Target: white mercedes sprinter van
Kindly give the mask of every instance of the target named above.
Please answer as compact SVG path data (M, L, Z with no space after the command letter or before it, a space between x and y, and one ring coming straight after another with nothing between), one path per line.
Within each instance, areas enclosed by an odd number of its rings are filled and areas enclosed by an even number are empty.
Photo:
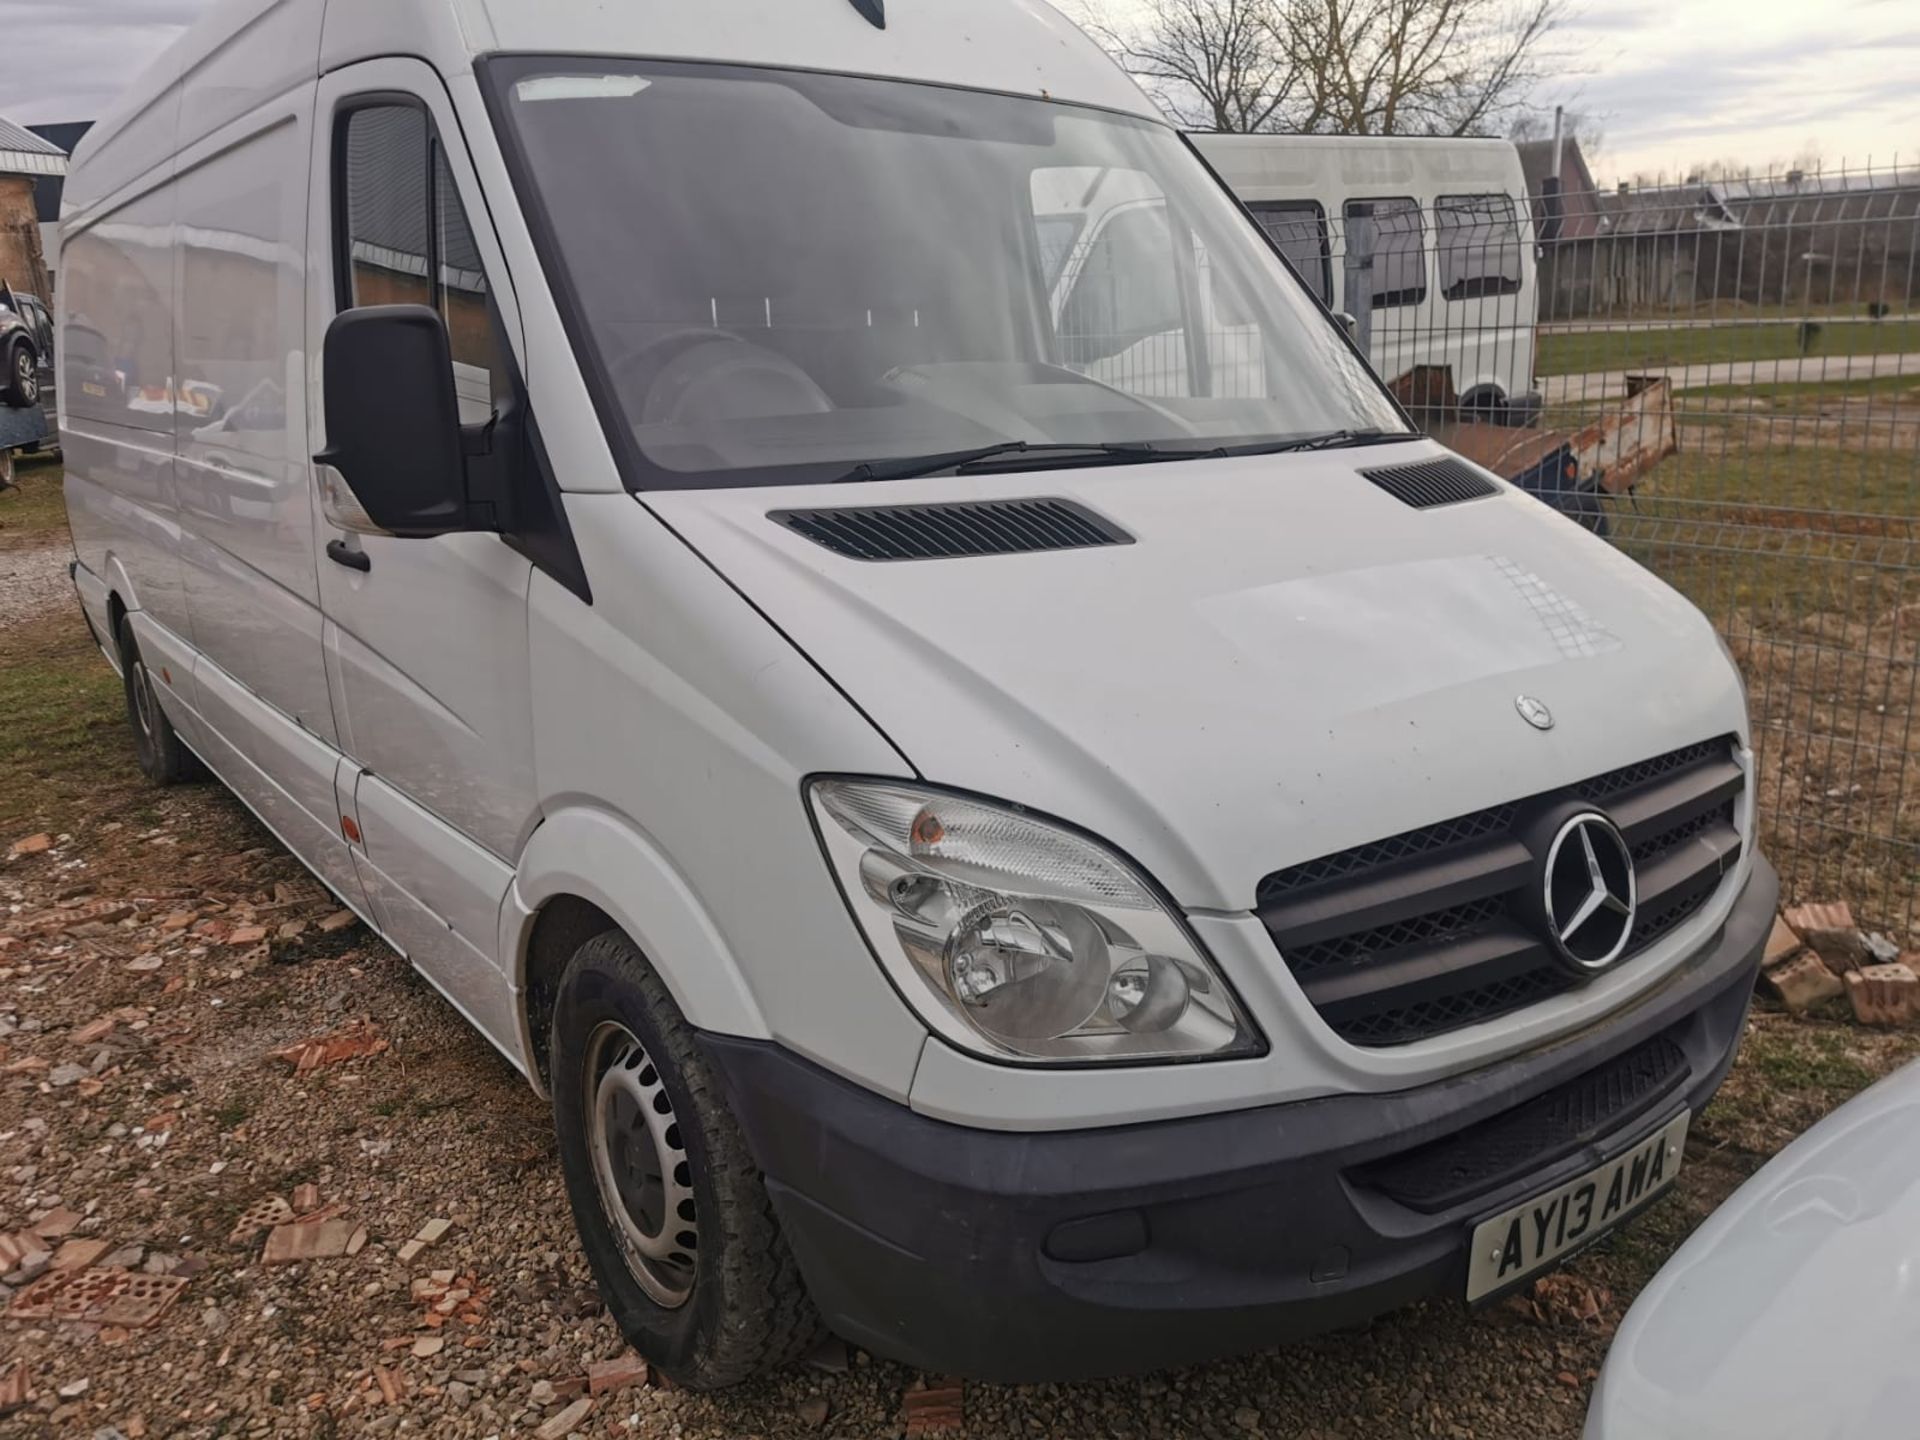
M888 1357L978 1377L1060 1378L1187 1362L1348 1323L1430 1292L1484 1302L1605 1231L1672 1180L1687 1125L1731 1063L1778 883L1757 852L1742 683L1705 620L1677 594L1587 532L1420 437L1244 211L1101 51L1038 0L224 0L84 142L67 187L62 283L68 482L80 602L125 690L141 765L160 784L210 769L552 1100L572 1207L612 1312L640 1350L689 1387L724 1386L800 1353L824 1327ZM1056 204L1125 173L1126 208L1089 237Z

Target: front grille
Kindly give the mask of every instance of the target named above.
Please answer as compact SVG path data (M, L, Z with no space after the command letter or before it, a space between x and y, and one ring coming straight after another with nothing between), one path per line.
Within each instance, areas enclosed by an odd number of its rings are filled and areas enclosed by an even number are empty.
M1353 1180L1425 1214L1445 1210L1537 1171L1619 1130L1675 1092L1691 1074L1685 1054L1672 1037L1662 1034L1527 1102L1457 1133L1351 1172Z
M1579 804L1602 810L1621 828L1634 858L1639 908L1623 959L1655 943L1707 904L1741 851L1737 813L1744 782L1731 736L1689 746L1540 795L1504 803L1275 871L1257 887L1257 910L1310 1002L1338 1035L1356 1045L1379 1047L1405 1044L1498 1017L1572 988L1583 977L1562 963L1533 905L1542 857L1531 848L1557 815Z

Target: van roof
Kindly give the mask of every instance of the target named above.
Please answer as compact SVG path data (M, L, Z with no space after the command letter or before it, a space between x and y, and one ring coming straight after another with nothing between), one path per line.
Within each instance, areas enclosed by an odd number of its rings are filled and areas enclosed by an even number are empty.
M447 76L465 73L478 55L497 52L646 57L853 73L1055 98L1161 119L1146 95L1087 35L1044 0L884 0L884 28L873 23L854 0L484 0L382 0L376 4L318 0L216 0L203 17L153 63L81 143L75 168L98 167L92 183L80 182L73 204L83 208L256 105L323 70L381 55L420 54ZM99 163L118 148L117 162Z
M1337 191L1388 194L1405 190L1460 185L1496 185L1506 193L1524 193L1525 183L1516 146L1502 139L1454 137L1193 134L1190 138L1227 183L1245 200L1266 200L1318 194L1331 188Z

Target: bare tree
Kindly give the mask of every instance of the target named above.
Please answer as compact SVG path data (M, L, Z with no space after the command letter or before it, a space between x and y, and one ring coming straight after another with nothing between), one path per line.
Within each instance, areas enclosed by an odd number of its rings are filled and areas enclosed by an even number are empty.
M1544 42L1567 0L1148 0L1144 19L1122 29L1089 15L1090 24L1124 66L1145 82L1180 123L1222 130L1363 134L1482 134L1495 132L1520 106L1545 67ZM1085 0L1083 12L1102 2Z
M1312 113L1301 128L1348 134L1483 134L1497 127L1517 108L1540 76L1541 44L1559 16L1562 0L1521 0L1516 8L1501 0L1294 0L1274 17L1305 80Z
M1091 5L1082 5L1083 21L1125 68L1142 81L1169 114L1187 128L1247 133L1280 128L1283 113L1301 81L1273 14L1277 0L1147 0L1145 18L1122 30L1104 21Z

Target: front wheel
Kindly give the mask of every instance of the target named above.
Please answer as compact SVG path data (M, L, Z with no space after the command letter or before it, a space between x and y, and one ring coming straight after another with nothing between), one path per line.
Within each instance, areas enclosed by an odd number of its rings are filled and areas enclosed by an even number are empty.
M626 937L612 930L585 943L570 960L556 997L551 1032L551 1083L565 1181L583 1247L613 1318L636 1351L688 1389L714 1391L797 1360L818 1340L821 1325L780 1231L765 1185L689 1026L656 973Z
M38 404L39 396L38 365L37 358L31 347L23 342L14 346L8 361L4 390L6 402L14 408L31 408Z

